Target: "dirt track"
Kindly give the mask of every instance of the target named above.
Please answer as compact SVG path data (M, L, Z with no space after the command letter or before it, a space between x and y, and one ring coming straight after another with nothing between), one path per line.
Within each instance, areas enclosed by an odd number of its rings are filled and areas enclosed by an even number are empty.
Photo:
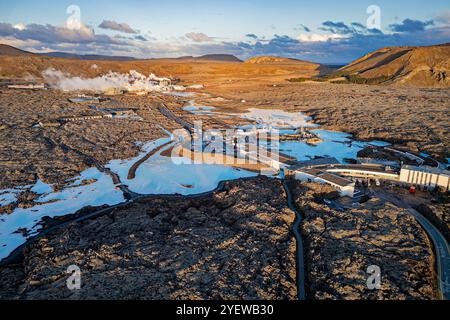
M135 179L136 175L136 170L145 162L151 157L174 142L170 141L158 147L147 154L142 158L132 165L132 166L129 171L128 176L128 180L132 180Z

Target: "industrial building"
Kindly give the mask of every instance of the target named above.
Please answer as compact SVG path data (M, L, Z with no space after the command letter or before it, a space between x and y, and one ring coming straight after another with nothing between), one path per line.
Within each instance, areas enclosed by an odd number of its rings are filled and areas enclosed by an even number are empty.
M107 115L95 115L87 116L69 117L60 118L57 120L63 123L68 122L81 122L91 120L95 120L107 118L111 118L114 117L110 114L105 114Z
M36 84L30 83L32 84L12 84L7 86L9 90L10 89L17 89L34 90L45 90L46 88L45 84Z
M338 174L345 176L348 176L360 178L384 180L397 181L399 180L399 176L398 171L395 171L388 167L381 165L372 164L368 165L341 165L331 166L325 171Z
M328 172L322 169L314 168L306 169L308 168L302 168L304 169L289 170L285 173L289 176L291 176L297 180L304 182L314 182L322 184L327 184L333 187L343 196L354 197L355 193L355 183L350 180Z
M353 197L355 193L355 184L350 180L355 178L382 181L387 181L402 185L412 186L426 188L430 190L439 189L445 191L449 191L450 187L450 172L446 170L425 166L418 167L414 166L402 166L401 170L393 168L389 166L373 164L345 165L338 164L336 159L332 158L321 158L302 162L292 165L287 169L286 174L293 177L298 180L308 182L316 182L330 185L337 189L343 196L348 196Z
M322 166L326 166L339 165L340 163L336 158L332 157L325 157L321 158L316 158L311 160L303 161L298 161L294 164L291 165L289 169L294 170L302 168L312 168Z
M430 189L440 188L445 191L449 191L450 183L450 172L446 170L425 166L420 167L412 166L403 166L400 172L400 176L399 178L400 182L420 187L424 187Z

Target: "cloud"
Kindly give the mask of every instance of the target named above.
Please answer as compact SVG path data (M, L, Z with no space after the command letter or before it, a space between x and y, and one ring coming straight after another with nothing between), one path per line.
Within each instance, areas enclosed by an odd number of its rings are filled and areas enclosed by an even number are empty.
M134 37L135 40L144 41L148 41L148 39L143 36L139 35L138 35Z
M140 33L138 31L131 28L128 24L124 23L119 23L114 21L108 20L104 20L99 26L99 28L103 29L107 29L121 32L131 34L136 34Z
M18 30L22 30L26 29L26 28L25 24L21 23L19 23L13 26L13 27Z
M433 26L434 24L434 20L424 21L408 19L404 19L402 23L398 24L393 24L389 25L390 30L394 31L395 32L414 32L423 31L429 26Z
M79 29L71 29L64 26L63 27L50 25L30 24L22 26L18 28L8 23L0 23L0 43L6 43L27 51L38 52L65 51L64 52L81 54L124 55L134 50L132 45L138 41L133 42L129 39L122 39L100 34L96 34L92 28L83 24Z
M17 39L13 37L2 37L0 41L0 43L9 45L14 47L21 48L32 48L39 47L41 43L39 41L33 40L25 40Z
M450 42L450 27L428 28L421 32L411 33L384 33L380 30L372 30L368 29L362 24L353 23L348 25L331 23L326 23L329 27L333 27L333 31L341 30L341 33L318 34L319 33L305 34L301 34L295 38L285 35L282 36L278 35L266 43L258 41L254 44L246 43L240 43L236 44L245 52L239 57L243 59L247 57L258 55L276 55L319 62L334 63L338 64L350 62L367 54L386 46L415 46L432 45Z
M344 36L339 34L316 34L312 33L314 34L300 34L297 38L297 40L304 42L322 42L334 40L339 40L344 38Z
M146 34L118 34L112 37L104 34L96 34L91 27L84 25L79 29L75 30L64 27L48 25L31 24L18 27L8 23L0 23L0 43L7 43L25 50L36 52L61 51L72 53L129 56L141 58L163 58L185 56L197 56L216 53L232 54L244 59L258 55L274 55L321 62L334 63L345 63L356 59L370 52L386 46L410 46L429 45L450 42L450 26L442 25L430 25L421 31L411 32L391 32L367 29L365 25L357 22L347 23L341 22L325 21L318 32L310 32L302 31L297 35L275 35L270 38L259 37L255 34L248 33L243 41L226 41L210 37L206 34L190 32L183 37L175 37L163 40L158 40Z
M51 25L29 24L20 28L17 28L10 24L6 23L0 23L0 36L11 37L22 40L36 40L45 43L91 43L95 42L100 43L114 43L118 44L118 42L106 35L96 35L93 29L83 24L82 23L80 29L72 29L65 27L60 27Z
M199 33L191 32L185 35L185 37L195 42L209 42L213 40L212 38L207 35L203 33Z
M349 36L353 35L364 34L368 35L371 34L383 34L382 30L376 29L369 29L361 23L357 22L353 22L349 25L342 22L325 21L319 29L323 31L330 32L333 34L345 35Z
M254 40L259 39L257 38L259 37L254 34L246 34L246 35L247 38L256 39Z
M449 11L443 12L437 15L435 18L436 21L445 25L450 25L450 9Z
M311 29L306 26L302 24L300 24L295 28L294 29L294 30L299 31L300 31L309 32L307 33L311 32Z
M335 34L349 34L353 33L351 28L344 23L342 22L338 22L326 21L322 23L322 27L319 28L324 31L328 31Z
M362 24L357 22L353 22L352 24L351 22L351 26L353 33L360 34L383 34L383 32L381 30L377 29L369 29L365 26Z

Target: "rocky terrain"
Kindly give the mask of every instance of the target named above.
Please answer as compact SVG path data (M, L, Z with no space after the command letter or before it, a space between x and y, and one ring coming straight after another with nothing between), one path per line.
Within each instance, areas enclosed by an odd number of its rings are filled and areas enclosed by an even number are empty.
M98 218L68 225L62 229L51 232L27 247L22 264L0 267L0 298L5 299L214 299L295 299L297 294L296 281L295 240L290 229L296 215L288 208L285 193L280 181L261 177L225 183L223 190L210 195L193 198L155 198L143 199ZM82 290L74 292L66 289L66 269L71 265L80 266L82 274Z
M286 196L281 181L263 177L226 182L222 189L207 195L195 197L150 197L110 210L102 216L72 223L51 231L26 247L21 261L0 267L0 299L11 299L296 299L296 244L291 230L296 215L287 206ZM366 299L379 300L436 299L436 276L431 245L425 233L414 219L405 211L378 199L373 199L357 208L342 213L323 204L323 198L334 198L337 194L331 187L314 184L303 184L293 181L291 185L296 207L304 216L301 231L304 243L307 298L315 300L334 299ZM72 291L66 289L67 269L70 265L77 265L82 271L82 290ZM382 274L381 290L368 290L367 285L367 268L373 265L380 266Z
M331 187L312 184L303 185L293 181L293 192L297 207L305 217L301 228L305 249L305 257L307 281L307 288L311 299L385 300L434 299L436 295L436 278L431 244L422 228L408 212L375 198L357 208L342 212L332 209L324 204L322 199L333 196L334 191ZM373 265L381 267L381 290L369 290L367 286L368 273L367 268Z
M0 79L7 81L14 78L41 80L42 72L50 67L74 75L93 77L112 71L124 73L134 69L141 73L180 78L183 85L200 84L195 100L198 104L215 107L220 116L215 117L187 112L182 108L193 98L154 94L143 96L124 94L96 104L98 108L121 107L132 108L140 120L123 118L70 122L57 126L36 126L39 122L50 123L61 117L94 116L100 114L88 104L68 102L79 93L67 93L56 90L36 91L0 88L0 189L31 185L39 179L59 189L70 179L89 167L102 167L110 160L132 158L140 152L139 144L163 137L181 126L158 111L160 101L175 115L187 121L203 120L205 128L225 128L246 123L238 116L250 108L264 108L306 113L323 128L351 133L359 140L384 140L417 152L427 152L444 162L449 156L450 88L425 88L316 82L288 82L290 78L319 76L324 70L323 65L261 56L246 63L195 59L136 60L130 61L92 61L46 57L8 48L0 52ZM22 263L0 268L0 298L43 299L295 299L297 294L296 282L295 241L290 231L295 215L287 206L283 187L279 181L259 178L226 183L224 190L197 197L174 197L148 198L114 209L101 217L74 223L49 233L27 247ZM330 209L321 199L334 196L332 189L315 185L294 184L293 189L297 207L305 216L302 232L304 237L308 298L313 299L431 299L436 297L434 263L430 242L415 220L404 210L376 199L345 212ZM380 77L374 73L408 57L410 62L421 61L415 48L401 54L396 49L371 55L350 66L346 71L369 77ZM67 266L77 264L83 273L83 289L77 293L66 290ZM380 266L383 273L382 289L375 291L366 290L367 268L370 264ZM420 211L442 223L442 231L448 230L448 208L434 207L427 203L428 207ZM0 215L11 213L15 207L26 206L38 196L25 190L15 203L0 208ZM420 70L402 84L411 85L423 78L426 86L434 86L427 70ZM429 57L439 58L443 46ZM444 73L436 71L442 84Z
M389 47L378 50L367 55L343 68L338 71L338 75L346 75L350 81L368 81L401 85L412 85L426 87L448 87L450 83L450 43L446 44L426 47Z
M271 66L269 65L276 66L290 66L295 69L300 66L307 70L311 70L312 74L315 70L318 73L314 76L320 76L328 74L331 74L336 71L336 68L308 61L295 59L278 57L274 56L259 56L248 59L243 63L250 65L256 65L265 66L263 65Z
M13 78L41 79L43 70L51 68L73 75L88 77L95 77L111 71L126 73L134 69L146 75L154 73L160 76L168 76L181 79L182 84L200 84L204 86L203 93L210 94L210 98L203 101L209 105L223 107L226 112L244 112L249 108L272 108L305 112L314 117L315 122L329 129L354 133L359 140L372 139L380 139L408 147L413 151L425 151L442 160L449 157L449 129L450 91L445 69L448 64L450 45L429 47L385 48L371 54L353 63L339 71L349 75L356 74L360 77L390 77L393 73L398 80L409 77L410 81L401 82L403 86L384 85L342 84L323 82L311 82L293 83L285 81L297 77L308 79L323 74L327 68L318 64L303 61L273 57L256 57L244 63L235 62L180 59L121 61L83 61L75 59L54 58L27 54L7 47L0 56L0 78L8 79ZM434 83L421 82L421 78L434 73L441 74L440 88L419 88L422 87L435 87ZM414 73L416 69L422 70L423 65L431 66L433 70ZM10 95L8 103L12 102Z
M0 189L33 184L38 178L47 183L59 183L76 175L81 171L93 165L92 158L103 164L113 159L127 159L137 155L139 151L136 142L145 142L166 136L161 127L171 131L181 127L158 112L158 102L163 101L172 112L192 123L196 120L203 120L204 127L225 128L245 122L234 116L213 117L206 115L194 115L181 109L192 98L161 95L142 96L120 95L112 97L112 101L101 103L97 107L122 107L133 108L143 121L127 119L106 119L69 123L59 127L33 128L39 121L47 122L62 117L93 115L98 114L87 104L72 104L66 99L76 97L78 93L67 93L56 90L40 91L15 90L0 88L0 174ZM198 104L218 106L217 112L236 114L252 108L282 109L291 112L304 112L313 117L315 123L321 124L322 128L353 133L359 140L385 140L397 145L405 146L412 151L429 153L444 162L450 156L449 107L450 89L426 89L355 85L281 83L275 86L258 83L237 83L223 83L220 87L209 87L205 89L210 94L200 94L196 99Z
M294 83L284 82L275 84L235 83L229 84L225 82L222 86L207 89L213 96L225 99L224 101L204 101L205 104L213 104L222 107L222 111L233 112L244 112L249 108L281 109L291 112L304 112L313 117L315 123L319 124L326 129L353 133L358 140L384 140L399 146L405 146L412 151L427 152L445 162L445 158L450 157L450 115L450 89L439 89L401 88L393 86L319 83Z
M444 199L441 199L442 203L425 204L423 203L416 205L415 208L418 211L436 226L444 236L449 243L450 241L450 205L448 196L443 195Z
M320 67L321 65L317 63L314 63L307 61L295 59L285 58L273 56L257 56L259 57L254 57L249 59L245 61L245 64L264 65L303 65L312 69L316 68L316 69Z
M140 150L135 142L145 142L157 139L168 135L161 128L171 131L180 127L174 122L169 120L157 111L158 97L154 98L122 95L114 97L114 100L97 104L97 108L133 108L142 120L126 119L98 119L67 123L56 127L32 127L40 122L56 122L56 119L64 117L76 117L102 114L90 108L90 103L72 103L67 100L78 95L55 90L41 91L33 91L0 89L0 189L29 185L35 183L38 178L48 183L61 183L66 179L76 176L81 171L93 166L95 161L104 164L113 159L127 159L137 155ZM178 103L178 98L165 96L164 100L167 104Z

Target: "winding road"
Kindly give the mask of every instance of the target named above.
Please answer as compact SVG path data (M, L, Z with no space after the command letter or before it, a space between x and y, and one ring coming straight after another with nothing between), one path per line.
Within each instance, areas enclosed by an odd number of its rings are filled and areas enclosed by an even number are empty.
M50 144L58 146L64 150L69 150L75 152L84 158L86 163L95 166L100 171L110 175L115 185L119 186L125 196L126 202L98 210L79 216L74 216L68 217L65 221L61 221L55 225L44 230L36 236L27 240L27 242L12 252L10 256L0 262L0 266L16 262L21 258L23 249L31 243L44 236L50 232L74 222L78 222L99 217L105 215L118 208L122 208L137 200L144 199L164 198L168 199L175 198L200 198L214 193L223 190L225 182L220 182L217 188L212 191L190 196L170 195L140 195L129 190L127 186L122 184L118 175L98 162L95 158L84 153L63 143L47 138ZM427 233L434 244L438 276L438 287L441 298L446 300L450 298L450 249L446 240L437 228L402 199L394 195L384 191L372 190L373 195L407 210L417 220ZM288 181L284 179L282 182L286 194L288 207L296 214L296 218L291 228L296 240L297 294L299 300L306 300L305 278L304 245L300 230L300 226L302 222L303 218L301 214L296 208L294 204L293 197ZM192 133L194 125L180 118L170 111L163 103L157 108L165 117L176 122L188 131ZM174 142L171 141L151 151L132 166L128 173L128 179L133 180L136 176L136 170L146 161L152 156Z
M296 248L297 275L297 285L298 291L297 295L299 300L306 300L305 283L304 255L303 240L301 236L300 230L300 226L302 222L302 216L295 206L293 202L293 198L292 193L289 187L288 181L284 179L283 182L284 189L287 197L288 207L296 214L296 218L294 223L292 227L292 230L295 236L297 245Z
M441 300L450 300L450 248L445 238L439 230L430 222L427 219L398 196L383 191L371 189L371 193L375 196L379 198L392 203L399 207L406 209L418 222L424 229L433 243L434 247L437 267L438 281L438 287Z

